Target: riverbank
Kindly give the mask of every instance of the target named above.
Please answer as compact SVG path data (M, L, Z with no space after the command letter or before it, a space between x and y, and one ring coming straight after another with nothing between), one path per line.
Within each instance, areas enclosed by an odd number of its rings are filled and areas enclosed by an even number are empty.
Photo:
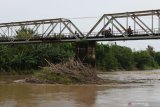
M97 76L103 80L103 81L95 83L73 83L75 84L71 83L53 83L45 82L37 83L37 81L33 83L34 82L26 82L26 78L31 78L31 75L0 75L0 84L19 84L26 85L24 84L46 85L56 86L63 85L61 86L65 85L74 86L88 86L92 85L99 86L104 86L110 88L122 88L133 87L131 88L138 87L143 87L152 86L157 83L160 84L160 70L154 70L148 71L149 70L145 71L118 71L114 72L98 73Z
M89 83L89 82L86 84L101 84L106 85L106 84L110 85L114 85L116 86L121 84L122 85L136 83L136 84L141 83L151 82L158 81L160 80L160 69L155 69L157 70L150 70L128 71L121 71L103 72L98 72L96 73L98 78L100 78L100 81L96 82ZM8 75L0 74L0 81L3 83L21 83L42 84L63 84L61 80L61 82L50 82L40 80L36 80L35 76L36 74L37 77L37 72L39 76L39 74L42 75L43 73L43 75L46 79L47 76L48 74L45 72L46 75L44 76L44 72L44 71L35 71L36 73L34 74L26 75ZM64 84L85 84L87 83L79 82L70 82L67 80L66 82L65 77L65 81ZM34 81L27 82L26 83L26 79L28 81L28 79L32 79ZM54 78L53 75L48 75L51 77L48 78ZM6 82L6 81L4 82L4 79L5 81L7 77L8 79L8 81ZM42 74L40 74L40 72L43 72ZM15 81L12 81L13 80Z
M115 86L119 85L136 84L152 83L156 82L154 83L160 82L160 70L148 70L146 71L118 71L114 72L98 73L97 76L103 80L103 83L98 85L107 85L111 86L115 85ZM25 80L25 78L29 78L33 75L0 75L0 81L3 83L26 83ZM74 83L73 85L75 85ZM81 85L80 83L79 85Z
M137 71L124 71L108 72L101 72L97 73L98 78L100 78L100 81L96 82L92 83L94 82L87 83L88 84L97 84L101 85L116 86L122 85L122 86L126 84L141 84L151 82L149 83L154 82L152 83L156 82L160 82L160 69L156 69L158 70L153 70ZM74 83L75 84L87 84L85 83ZM69 83L69 84L73 84L73 83ZM46 81L45 85L47 83Z

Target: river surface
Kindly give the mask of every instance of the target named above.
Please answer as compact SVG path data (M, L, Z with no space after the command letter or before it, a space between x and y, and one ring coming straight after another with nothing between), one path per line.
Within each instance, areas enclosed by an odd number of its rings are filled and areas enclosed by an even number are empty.
M100 85L68 85L38 84L17 83L17 80L23 79L26 77L24 76L7 76L1 75L0 78L0 107L160 107L160 70L154 70L156 71L152 71L120 72L116 72L101 74L99 74L99 76L105 79L120 81L122 82L121 84L117 83L111 83Z

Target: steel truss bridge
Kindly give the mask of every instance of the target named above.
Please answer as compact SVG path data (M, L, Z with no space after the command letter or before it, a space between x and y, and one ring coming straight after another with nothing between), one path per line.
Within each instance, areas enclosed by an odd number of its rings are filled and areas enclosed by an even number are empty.
M0 44L20 44L31 43L62 42L74 42L83 40L92 41L108 41L129 40L133 40L154 39L160 39L160 9L156 10L150 10L142 11L128 12L120 13L108 14L104 14L93 27L88 33L84 33L79 30L78 28L71 20L62 18L53 19L41 20L26 21L18 22L4 23L0 23ZM102 33L107 30L109 28L110 28L110 32L106 34ZM33 32L31 33L28 31L20 31L24 28L29 30ZM128 29L130 25L132 33L128 33ZM29 35L27 36L22 36L24 35ZM20 34L17 32L21 32Z

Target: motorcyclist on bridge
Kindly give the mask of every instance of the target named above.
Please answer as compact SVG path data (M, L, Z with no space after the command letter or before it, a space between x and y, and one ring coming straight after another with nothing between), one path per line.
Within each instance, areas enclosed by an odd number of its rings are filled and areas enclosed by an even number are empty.
M106 36L104 37L108 37L112 36L111 30L110 26L109 29L102 31L102 35Z

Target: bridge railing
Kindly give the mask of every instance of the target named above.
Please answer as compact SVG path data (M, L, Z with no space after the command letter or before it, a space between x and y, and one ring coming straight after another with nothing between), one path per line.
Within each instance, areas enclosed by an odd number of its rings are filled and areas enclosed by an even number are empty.
M26 37L28 38L18 38L16 35L12 36L8 36L0 35L0 41L12 41L10 42L15 41L25 41L34 40L38 40L43 39L41 40L46 39L52 39L56 40L67 39L77 39L74 37L80 35L77 33L78 34L65 33L59 34L61 33L57 33L51 34L47 33L45 34L39 34L31 35L31 37L30 38Z
M143 30L144 29L139 29L133 30L131 35L134 36L149 35L147 36L152 35L159 35L160 37L160 29L156 28L154 28L152 33L151 31L147 29ZM108 37L114 36L113 37L123 36L123 34L126 36L130 36L126 31L122 30L120 31L123 33L121 33L118 31L113 31L109 32L112 34ZM88 36L92 38L93 37L97 37L97 36L98 32L93 32ZM105 34L104 36L101 32L100 35L98 37L105 37Z

